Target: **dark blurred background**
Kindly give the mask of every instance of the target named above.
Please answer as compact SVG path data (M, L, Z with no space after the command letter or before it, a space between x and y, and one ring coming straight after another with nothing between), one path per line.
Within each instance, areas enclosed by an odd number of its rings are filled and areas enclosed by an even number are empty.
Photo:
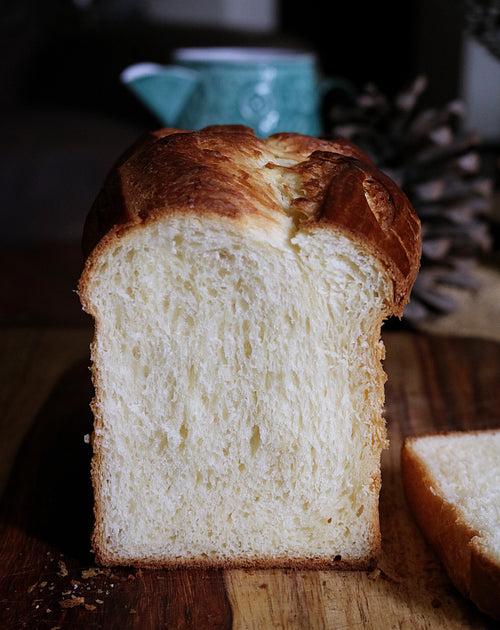
M167 63L173 49L182 46L281 46L311 49L318 54L322 71L326 76L345 77L359 88L371 81L392 96L421 73L428 77L428 88L422 102L437 107L458 96L466 102L465 126L480 130L488 146L496 146L500 131L500 63L485 47L465 33L465 3L451 0L412 0L378 3L297 3L284 0L89 0L3 0L0 10L1 23L0 91L2 154L0 166L2 268L9 267L13 248L24 253L16 259L17 285L29 285L34 268L44 268L46 286L38 287L28 302L26 317L44 301L54 282L68 282L75 277L81 260L77 244L85 216L111 163L142 132L160 125L119 82L118 75L127 65L143 60ZM12 283L3 285L4 313L10 309ZM55 306L51 317L65 321L71 308Z

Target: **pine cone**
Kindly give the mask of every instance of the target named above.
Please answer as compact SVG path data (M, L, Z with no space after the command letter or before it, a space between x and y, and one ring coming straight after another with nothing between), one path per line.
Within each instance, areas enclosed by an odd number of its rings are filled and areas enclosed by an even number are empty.
M418 99L426 87L426 78L418 77L410 87L391 101L373 85L367 85L362 93L350 95L330 93L330 97L334 103L327 115L328 137L342 136L348 138L367 152L379 167L400 185L410 199L422 222L423 248L420 272L404 315L407 320L414 322L439 313L447 313L456 309L456 302L442 290L448 285L468 290L475 290L479 286L474 272L478 255L489 249L491 245L488 222L493 187L491 179L481 174L481 159L477 150L479 141L477 135L460 132L463 107L459 101L453 101L439 109L423 109L418 107Z

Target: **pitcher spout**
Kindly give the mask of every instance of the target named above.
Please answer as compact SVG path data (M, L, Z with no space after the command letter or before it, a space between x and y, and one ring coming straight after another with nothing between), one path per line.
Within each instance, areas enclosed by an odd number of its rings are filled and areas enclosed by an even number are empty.
M198 83L198 72L190 69L177 66L164 66L150 62L131 65L120 74L121 82L165 125L174 127Z

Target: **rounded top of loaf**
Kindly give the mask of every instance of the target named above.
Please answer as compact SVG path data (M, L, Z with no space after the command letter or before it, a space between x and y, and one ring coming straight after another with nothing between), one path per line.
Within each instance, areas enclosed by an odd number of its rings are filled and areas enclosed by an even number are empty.
M392 278L394 289L393 313L400 316L407 301L418 270L421 248L420 222L407 198L394 182L377 168L366 154L345 139L325 140L292 133L280 133L261 140L247 126L210 126L200 131L191 132L173 129L161 129L146 135L125 152L112 169L87 218L83 238L84 253L91 258L126 230L148 223L171 213L189 212L201 215L217 214L230 220L249 217L272 222L287 214L299 230L335 230L350 237L378 258Z

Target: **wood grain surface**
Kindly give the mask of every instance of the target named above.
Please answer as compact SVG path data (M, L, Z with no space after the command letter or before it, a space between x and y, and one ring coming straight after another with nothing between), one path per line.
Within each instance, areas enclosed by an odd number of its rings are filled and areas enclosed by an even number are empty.
M384 454L381 511L383 551L379 567L374 573L314 571L155 571L119 569L97 572L88 546L91 524L91 491L88 474L90 449L83 436L91 431L91 417L88 404L92 394L88 368L88 330L80 328L14 328L0 329L0 483L4 489L0 511L0 628L103 628L107 629L210 628L266 629L271 628L386 628L494 628L494 624L458 594L415 526L405 504L400 481L399 452L403 436L444 429L500 427L500 344L473 339L443 338L406 333L387 333L387 416L391 446Z

